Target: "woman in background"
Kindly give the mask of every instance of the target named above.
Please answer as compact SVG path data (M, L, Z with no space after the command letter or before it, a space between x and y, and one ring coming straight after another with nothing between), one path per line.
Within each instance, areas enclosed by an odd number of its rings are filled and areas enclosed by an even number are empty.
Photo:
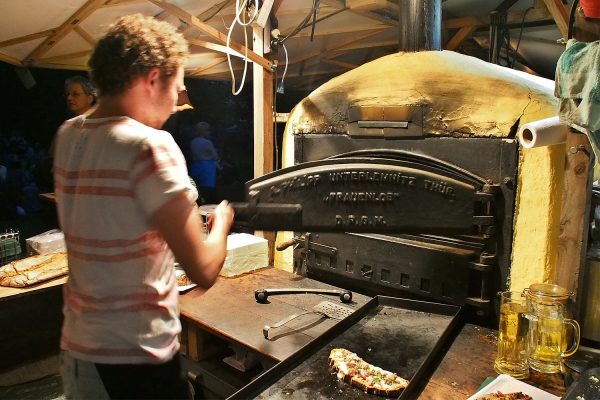
M65 80L65 93L67 105L70 111L75 114L75 116L81 115L87 112L96 102L96 91L94 87L88 79L82 76L73 76Z

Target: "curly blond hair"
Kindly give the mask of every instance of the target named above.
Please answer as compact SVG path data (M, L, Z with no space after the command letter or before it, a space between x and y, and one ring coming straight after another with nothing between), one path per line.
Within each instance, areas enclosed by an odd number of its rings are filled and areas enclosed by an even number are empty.
M108 96L121 94L136 78L145 74L155 67L159 68L161 72L161 78L165 81L170 77L175 74L179 67L183 66L189 54L187 42L174 26L166 22L139 14L135 14L122 17L109 27L108 31L98 42L88 62L90 69L90 76L98 91L100 96Z

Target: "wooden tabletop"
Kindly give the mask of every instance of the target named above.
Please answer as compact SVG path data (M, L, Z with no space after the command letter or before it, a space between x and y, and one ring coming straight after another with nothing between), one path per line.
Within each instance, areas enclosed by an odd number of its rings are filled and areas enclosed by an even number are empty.
M481 384L489 377L495 377L499 375L494 370L493 365L497 349L497 331L469 324L465 324L456 338L419 397L420 400L463 400L476 393ZM560 374L544 374L531 371L531 375L525 382L561 397L566 390Z
M46 281L32 286L21 288L0 286L0 302L4 300L12 299L21 296L32 294L36 292L41 292L48 289L56 286L63 285L66 281L68 277L67 275L61 277Z
M330 285L274 268L267 268L253 273L233 278L219 277L216 284L208 291L204 293L196 289L180 296L180 308L181 316L207 331L211 332L232 342L254 350L275 361L281 361L294 353L337 323L338 321L312 314L301 317L279 328L270 330L268 340L263 335L263 326L272 325L288 316L310 310L319 303L326 301L356 309L368 302L371 298L355 293L350 304L342 304L339 297L313 294L305 294L270 296L267 304L259 304L254 297L255 290L270 288L300 288L337 289Z

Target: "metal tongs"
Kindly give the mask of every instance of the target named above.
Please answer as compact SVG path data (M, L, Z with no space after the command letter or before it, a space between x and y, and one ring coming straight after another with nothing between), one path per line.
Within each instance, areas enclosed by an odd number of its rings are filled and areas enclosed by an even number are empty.
M311 311L307 311L291 315L280 321L270 326L266 324L263 329L263 334L265 339L269 339L269 332L271 329L278 328L301 316L309 314L319 314L333 319L342 320L350 315L355 311L354 309L337 304L327 301L323 301L313 307Z

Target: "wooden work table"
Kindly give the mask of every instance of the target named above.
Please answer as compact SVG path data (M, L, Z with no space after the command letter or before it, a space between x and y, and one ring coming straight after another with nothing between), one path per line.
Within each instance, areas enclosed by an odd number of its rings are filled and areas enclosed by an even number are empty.
M197 327L221 337L230 342L252 350L263 356L276 362L283 360L336 324L336 320L320 318L317 314L301 320L301 327L308 327L300 331L292 329L299 326L298 320L272 331L273 337L269 340L263 336L263 326L271 325L291 315L310 310L319 303L325 301L343 305L338 297L313 294L287 295L269 297L267 305L256 302L254 295L255 290L270 288L300 288L337 289L330 285L274 268L267 268L256 272L233 278L219 278L216 284L207 292L203 293L199 290L193 290L180 296L180 310L182 318L187 320ZM355 293L352 302L346 306L356 309L365 304L371 298Z
M20 297L32 295L37 293L41 293L48 290L52 289L56 287L61 287L65 283L67 279L67 275L47 281L28 287L20 288L0 286L0 305L2 301L13 300Z
M194 326L271 360L275 363L288 357L338 322L330 319L320 319L318 324L309 324L307 329L293 330L294 325L279 328L271 340L264 339L262 330L264 325L270 325L290 315L309 310L321 301L330 301L342 305L338 297L309 294L275 296L269 298L269 304L258 304L253 296L256 289L291 287L333 289L330 285L273 268L269 268L235 278L219 278L215 286L205 293L198 290L193 290L180 296L181 315L183 320L188 322L188 350L192 359L202 359L202 348L190 349L191 342L199 342ZM419 399L463 400L473 394L487 378L498 376L493 367L497 346L497 331L470 324L464 324L445 354L440 354L439 364L424 384ZM527 382L559 396L564 394L565 389L560 375L533 374ZM350 307L357 308L366 303L370 298L355 293ZM299 326L307 326L305 319Z
M330 285L274 268L266 268L261 270L234 278L219 277L216 284L207 292L195 289L180 295L180 308L184 329L182 333L182 349L190 359L201 363L204 358L214 353L204 335L214 337L252 352L267 361L263 366L267 368L286 358L336 324L336 320L310 315L272 331L269 340L263 337L263 328L291 315L310 310L323 300L342 305L339 297L311 294L271 296L267 304L257 303L254 297L254 290L269 288L302 288L335 289ZM6 368L24 358L25 353L39 355L53 348L51 344L58 340L60 329L61 287L67 277L63 277L26 289L0 287L0 302L3 306L2 320L6 335L4 354L15 354L2 362L0 366ZM444 353L439 356L438 365L425 381L419 399L432 400L463 400L475 393L485 379L497 375L493 368L497 345L497 331L470 324L464 324ZM533 373L527 382L559 396L566 392L560 374L550 375ZM344 305L356 309L365 304L371 298L354 293L352 303ZM38 334L35 349L27 338L33 328ZM41 336L48 339L40 341L41 325L46 333ZM35 312L41 307L45 309L44 313Z
M497 348L497 331L466 323L461 329L418 398L424 400L463 400L474 394L486 379L498 375L494 370L493 365ZM531 371L531 375L525 382L561 397L565 392L565 388L561 374L544 374Z

